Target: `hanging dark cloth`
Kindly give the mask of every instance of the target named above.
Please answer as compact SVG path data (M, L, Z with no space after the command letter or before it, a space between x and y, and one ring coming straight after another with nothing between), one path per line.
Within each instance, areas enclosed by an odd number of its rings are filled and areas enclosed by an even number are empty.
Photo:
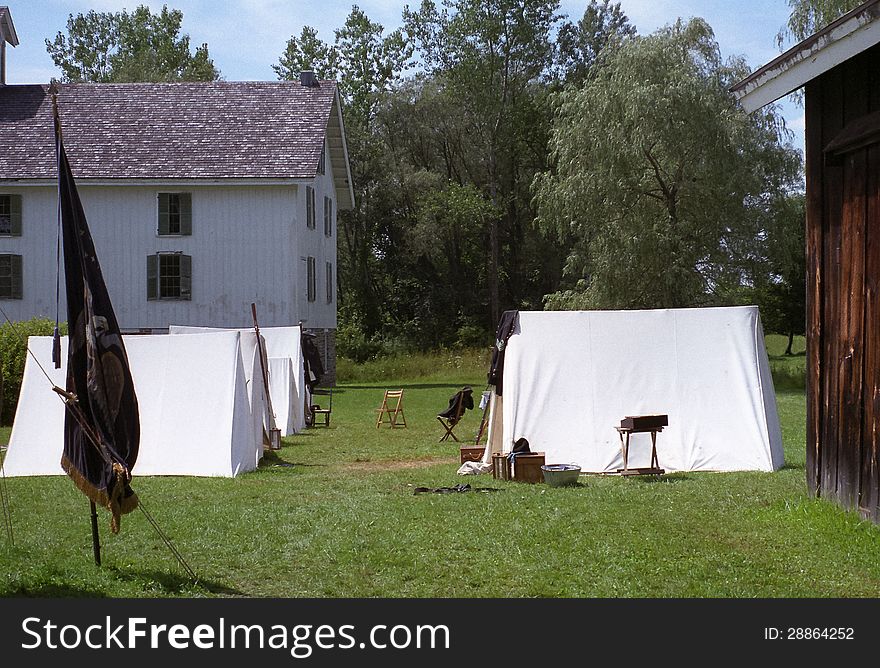
M121 515L133 511L139 500L130 486L131 472L138 456L140 431L138 405L124 344L96 254L93 242L61 139L57 137L59 168L59 190L69 337L66 386L67 392L78 398L65 414L64 445L61 466L76 485L91 501L108 509L112 515L111 529L115 534L119 531Z
M458 421L466 410L472 410L474 407L474 402L472 394L473 390L470 386L466 386L450 397L448 408L444 411L438 414L438 417L442 417L451 420Z
M496 333L496 339L492 354L490 369L488 373L488 384L495 386L495 392L497 396L502 396L503 392L503 370L506 347L510 337L512 335L516 325L519 311L515 310L507 310L502 315Z
M305 382L310 392L319 382L324 375L324 371L319 352L314 342L314 334L308 333L303 330L301 338L301 344L304 362Z

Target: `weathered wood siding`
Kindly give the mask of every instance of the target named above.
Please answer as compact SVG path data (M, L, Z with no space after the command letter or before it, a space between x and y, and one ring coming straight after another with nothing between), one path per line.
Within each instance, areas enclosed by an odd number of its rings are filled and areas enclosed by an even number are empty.
M832 149L871 113L880 111L880 48L875 47L808 83L806 91L807 263L807 479L811 493L835 500L847 509L857 509L864 516L880 522L878 482L878 424L880 420L880 142L880 134Z

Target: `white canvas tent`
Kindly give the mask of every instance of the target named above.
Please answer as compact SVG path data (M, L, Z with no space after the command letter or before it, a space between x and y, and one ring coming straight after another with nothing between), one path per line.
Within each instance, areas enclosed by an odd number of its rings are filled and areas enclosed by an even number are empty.
M263 449L261 438L254 438L245 382L246 366L241 358L239 333L220 332L184 337L156 336L128 336L124 338L139 406L141 429L140 451L132 474L137 475L181 475L231 477L256 468ZM6 476L63 475L60 463L63 445L64 406L30 354L26 362L19 401L4 467ZM67 338L62 339L62 368L55 370L51 361L51 337L31 337L27 346L57 386L65 386Z
M265 347L271 400L274 416L275 426L280 429L283 436L295 434L305 428L304 406L305 398L305 386L301 345L301 328L297 326L259 328ZM242 335L244 357L253 356L255 375L247 379L253 402L265 401L259 358L256 351L256 334L252 328L226 329L171 325L168 334L177 335L216 331L237 331Z
M505 351L502 396L493 399L486 464L494 452L510 452L516 439L527 438L532 452L545 451L547 464L575 463L586 472L612 472L623 466L618 432L614 429L626 415L669 414L669 425L657 436L658 465L668 471L694 471L777 470L783 463L782 439L758 308L746 307L629 311L522 312ZM650 434L633 434L630 449L630 467L647 467L650 460Z

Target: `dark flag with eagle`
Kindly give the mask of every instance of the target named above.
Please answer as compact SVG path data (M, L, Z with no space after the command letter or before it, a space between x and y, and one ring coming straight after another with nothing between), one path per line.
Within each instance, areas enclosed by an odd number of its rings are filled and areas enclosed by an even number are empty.
M108 509L112 515L111 531L119 532L120 516L137 508L138 498L130 486L131 472L138 455L140 433L138 405L123 341L96 254L93 242L63 145L59 122L56 114L56 146L58 158L59 193L69 337L65 400L68 407L65 417L64 446L61 465L80 490L94 503Z

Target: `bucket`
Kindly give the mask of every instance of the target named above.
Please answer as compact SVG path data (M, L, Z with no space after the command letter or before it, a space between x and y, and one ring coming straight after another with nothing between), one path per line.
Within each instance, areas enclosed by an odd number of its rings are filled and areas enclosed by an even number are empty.
M579 466L572 464L552 464L541 466L544 478L544 482L553 487L558 487L576 484L581 470Z

